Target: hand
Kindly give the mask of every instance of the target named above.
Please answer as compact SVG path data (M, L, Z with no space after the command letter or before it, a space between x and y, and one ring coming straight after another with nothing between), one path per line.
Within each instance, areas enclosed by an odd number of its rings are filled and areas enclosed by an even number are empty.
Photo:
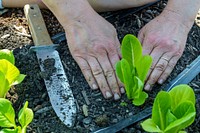
M143 45L143 54L148 54L152 56L153 60L152 66L147 78L145 86L145 90L151 90L152 86L157 82L161 84L165 81L170 74L176 64L178 60L181 56L183 52L186 43L187 35L190 29L190 28L185 25L181 21L181 19L179 19L179 15L173 12L168 11L170 12L165 11L142 28L140 32L138 37Z
M64 28L66 33L67 40L70 51L73 57L78 64L91 88L95 90L99 88L105 98L111 98L113 95L115 100L120 99L121 93L124 93L124 89L116 76L114 68L116 63L120 58L119 49L120 51L120 44L118 40L116 31L114 27L94 11L86 1L78 0L74 1L66 0L56 1L50 0L52 1L47 1L43 0L43 1L55 15L58 19Z
M69 48L73 57L76 61L81 69L87 81L92 89L100 88L101 92L102 92L105 98L109 98L113 96L116 101L121 97L120 88L122 85L118 80L115 74L115 70L114 70L116 62L120 59L119 48L120 50L120 44L118 40L116 31L114 27L100 16L95 13L89 16L89 18L83 18L78 21L74 21L70 26L64 27L65 29ZM124 93L123 87L121 92Z

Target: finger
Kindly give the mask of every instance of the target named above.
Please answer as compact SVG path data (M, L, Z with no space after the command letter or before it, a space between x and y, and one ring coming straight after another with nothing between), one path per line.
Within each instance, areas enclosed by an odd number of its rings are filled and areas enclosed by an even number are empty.
M167 78L170 74L175 66L180 57L181 56L176 56L172 57L172 58L169 62L166 69L165 70L160 77L158 81L158 83L162 84Z
M121 94L122 93L125 93L124 86L123 84L119 79L116 74L115 68L116 70L115 66L116 64L120 59L119 55L118 57L119 54L117 54L118 50L116 49L113 50L108 50L109 52L108 53L109 61L111 62L113 70L114 70L115 77L117 81L118 85L120 89ZM115 43L119 43L117 44L120 45L119 42L119 41Z
M111 63L108 58L107 55L101 56L103 55L99 56L98 55L98 60L101 65L102 68L108 84L114 96L115 101L116 100L120 99L121 95L120 94L119 88L116 76L115 77L115 72L113 68Z
M75 59L79 66L85 78L89 85L93 90L97 90L98 89L98 85L93 75L90 67L85 59L80 57L76 57L73 59Z
M168 63L170 60L172 56L173 55L168 54L164 54L159 60L155 66L155 67L151 73L147 81L145 86L145 90L149 90L147 91L151 90L152 85L154 85L158 80L161 75L165 70L168 64Z
M140 37L139 38L141 39L141 43L143 47L143 52L142 50L143 54L144 55L150 55L157 45L155 44L154 43L154 42L149 39L148 35L147 34L146 36L142 30L141 33L139 35ZM144 35L142 35L143 33Z
M88 57L88 62L93 74L93 75L95 78L102 93L105 98L107 98L107 99L112 97L112 94L109 88L107 81L105 77L102 69L99 63L95 57ZM106 62L100 62L103 64Z
M158 62L158 61L162 55L163 53L163 51L158 48L154 48L150 54L150 55L153 59L153 62L149 71L147 75L147 78L148 80L152 72L155 68L155 67Z
M121 60L122 57L121 50L121 46L117 36L116 37L116 46L118 47L116 47L118 55Z
M112 63L112 65L114 69L115 70L115 66L118 61L122 58L121 51L121 46L119 41L117 37L116 38L116 43L118 47L117 48L118 53L119 57L120 58L114 57L113 58L111 54L109 54L109 58ZM120 91L122 94L125 93L124 85L123 84L119 79L118 77L117 79L118 83L119 87L120 87ZM115 73L116 77L117 77L116 72L116 70Z

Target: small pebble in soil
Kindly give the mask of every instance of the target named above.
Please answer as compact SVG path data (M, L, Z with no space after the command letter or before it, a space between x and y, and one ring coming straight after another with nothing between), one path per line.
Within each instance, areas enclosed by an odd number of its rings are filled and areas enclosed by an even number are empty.
M46 112L50 110L52 110L52 106L48 106L50 107L45 107L40 109L35 112L37 114L41 114Z
M90 117L86 117L88 118L83 119L83 123L85 127L89 127L87 126L92 122L92 118Z
M127 115L130 116L134 115L133 114L133 112L131 112Z
M114 124L118 122L118 118L117 120L116 118L111 121L113 124Z
M92 132L94 132L96 129L94 125L92 126L88 129Z
M84 118L84 116L82 115L78 115L77 117L77 121L82 122Z
M97 102L101 102L102 100L103 99L99 98L95 100Z
M105 112L105 108L103 107L102 106L102 111Z
M102 127L108 125L109 119L107 115L106 114L102 114L104 115L101 115L97 117L96 116L95 122L98 126Z
M125 119L120 115L116 115L116 117L119 121L123 119Z
M82 107L83 113L86 118L88 115L88 106L84 104Z
M46 92L42 94L41 98L44 99L47 97L47 92Z
M42 105L38 105L32 110L35 112L42 108Z

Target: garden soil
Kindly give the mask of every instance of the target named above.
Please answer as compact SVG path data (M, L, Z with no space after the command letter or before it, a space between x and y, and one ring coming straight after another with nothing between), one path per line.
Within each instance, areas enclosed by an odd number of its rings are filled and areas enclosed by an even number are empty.
M9 9L7 12L0 16L0 49L8 49L13 50L16 58L16 65L22 74L26 74L25 80L19 85L12 87L7 96L7 97L12 103L17 114L27 100L29 102L29 106L34 112L34 118L32 122L28 127L27 132L34 133L88 133L94 131L99 128L103 128L116 123L125 118L127 118L139 112L152 105L155 95L168 83L173 79L197 57L200 53L200 29L195 23L193 26L189 34L185 50L182 57L181 57L173 71L163 86L159 85L154 86L153 91L149 92L149 97L146 103L139 107L133 106L130 101L128 101L125 93L119 101L107 100L104 99L100 91L92 91L89 87L76 63L73 59L67 46L67 41L60 43L58 50L69 81L70 86L73 91L76 101L78 112L75 125L72 129L67 128L59 119L56 115L49 101L49 98L42 77L44 76L40 71L35 53L30 50L30 47L33 46L33 43L24 14L22 9ZM114 12L116 16L112 16L113 12L109 12L100 14L111 22L117 29L119 40L121 41L126 34L132 34L137 35L139 30L147 23L159 14L166 5L166 1L162 1L137 13L128 15L122 19L124 11ZM197 115L195 121L187 130L190 133L196 133L200 132L200 73L189 85L194 89L196 96ZM49 32L51 37L52 36L64 31L62 27L52 13L47 10L42 10L42 13ZM120 131L123 133L142 133L144 132L141 128L140 121ZM122 106L120 102L126 102L128 106Z

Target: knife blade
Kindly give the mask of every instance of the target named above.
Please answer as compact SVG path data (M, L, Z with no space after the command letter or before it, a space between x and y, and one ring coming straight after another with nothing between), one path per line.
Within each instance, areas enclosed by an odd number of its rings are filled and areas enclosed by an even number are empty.
M35 45L31 48L36 52L36 54L40 67L41 71L46 87L51 104L56 114L59 118L66 126L71 127L72 127L75 121L76 111L76 106L74 97L68 81L58 52L56 49L56 45L52 43L52 42L49 35L44 21L40 10L38 5L35 4L31 5L27 4L29 5L25 5L24 10L29 26L30 31Z
M199 56L189 65L174 79L162 90L169 91L174 87L177 85L182 84L187 84L191 82L200 72L200 56ZM94 133L115 133L121 130L126 127L131 125L144 119L150 116L152 111L152 107L149 107L136 114L117 123L108 127L104 128L98 130L93 132Z

